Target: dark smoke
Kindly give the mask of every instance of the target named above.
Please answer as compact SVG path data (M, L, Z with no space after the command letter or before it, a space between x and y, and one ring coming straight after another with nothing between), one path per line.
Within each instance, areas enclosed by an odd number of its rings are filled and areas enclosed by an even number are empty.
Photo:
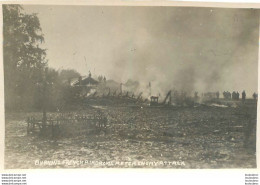
M184 90L190 93L197 91L201 92L214 91L241 91L245 90L252 94L257 88L258 39L259 17L258 10L250 9L208 8L174 7L150 7L76 6L28 6L24 10L39 13L42 28L44 33L50 66L55 67L74 68L82 74L87 75L89 70L94 71L98 75L103 75L120 83L126 83L129 79L140 82L138 91L144 91L148 94L147 86L150 81L153 94L166 94L169 89ZM76 50L78 55L71 56ZM87 64L85 64L84 57L86 58Z

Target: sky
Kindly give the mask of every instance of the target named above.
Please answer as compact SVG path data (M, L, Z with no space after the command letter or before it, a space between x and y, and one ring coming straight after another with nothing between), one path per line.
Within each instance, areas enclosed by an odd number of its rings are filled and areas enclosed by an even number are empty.
M46 48L50 67L57 69L75 69L83 75L88 75L89 70L94 75L105 75L109 79L124 83L129 79L138 80L144 90L151 81L153 93L166 93L169 89L184 90L189 92L228 91L245 91L251 94L257 91L257 78L259 35L259 19L257 10L251 9L207 8L177 7L133 7L111 6L69 6L25 5L23 10L27 13L38 13L45 41L41 48Z

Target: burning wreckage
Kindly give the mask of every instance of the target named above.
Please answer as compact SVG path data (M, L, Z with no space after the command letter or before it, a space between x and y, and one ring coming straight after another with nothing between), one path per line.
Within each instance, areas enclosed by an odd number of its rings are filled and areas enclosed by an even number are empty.
M183 91L169 90L165 97L151 95L151 91L147 93L149 98L144 98L142 92L134 94L130 91L126 90L125 84L120 84L107 80L103 77L96 81L89 73L88 77L81 77L71 84L71 88L80 88L79 98L79 102L83 102L77 108L69 111L62 110L54 112L33 113L27 114L27 135L38 136L53 140L61 144L65 141L72 144L66 147L76 148L70 151L71 160L75 156L79 156L82 148L92 152L91 156L96 160L105 160L101 157L107 157L112 160L124 160L128 158L135 160L145 159L155 161L159 160L166 161L176 160L176 156L181 157L182 161L187 161L185 168L199 168L248 167L253 167L257 164L255 162L256 140L256 116L257 94L254 94L252 98L246 98L245 92L242 93L242 99L237 99L237 92L234 98L232 92L230 96L224 97L229 92L224 92L221 98L219 92L212 92L200 94L196 91L193 96L189 96ZM7 127L8 142L14 142L10 127L15 124L8 124ZM41 157L37 150L31 150L29 151L33 153L35 157ZM105 152L106 156L94 154L98 152ZM35 142L32 137L26 137L31 143ZM25 128L16 130L21 134ZM56 151L62 153L62 147ZM127 82L133 87L135 83ZM46 156L50 156L49 152L46 150ZM77 141L76 146L72 141ZM64 160L69 158L65 156Z
M166 97L162 97L160 93L157 95L152 95L151 86L150 81L148 87L149 93L139 92L137 91L138 87L133 87L130 83L134 83L128 81L126 84L118 83L112 80L106 81L105 77L100 76L98 81L91 77L91 73L89 73L88 77L80 77L70 85L74 88L78 88L80 90L79 97L80 101L85 105L138 105L148 107L165 107L188 106L192 107L201 105L212 106L237 106L239 100L239 93L234 91L231 94L228 90L223 92L223 98L220 98L220 92L209 92L203 93L199 97L198 91L194 92L194 95L187 95L186 91L169 90L165 96ZM246 97L245 91L243 91L241 100L244 101ZM255 92L252 96L255 101L258 95ZM127 89L123 91L123 86L127 86L124 88ZM135 85L135 86L139 85L137 81ZM129 85L132 88L128 88Z
M37 160L91 160L109 162L185 161L183 168L256 168L256 144L257 92L251 96L248 91L256 91L257 85L258 38L259 18L256 10L223 10L202 8L197 10L165 7L134 7L124 8L123 18L113 19L123 12L120 7L109 7L105 12L111 20L102 25L104 16L100 16L96 12L107 7L73 7L72 12L67 5L63 14L76 13L68 17L78 21L69 21L67 16L54 16L54 20L58 23L55 28L66 28L58 30L60 37L54 34L58 31L47 31L48 38L61 39L70 35L70 39L62 39L69 42L58 42L46 43L44 50L37 46L44 40L38 17L27 13L32 11L48 13L45 8L54 12L54 8L44 7L24 7L3 5L4 21L4 39L5 109L5 168L41 168L33 163ZM95 69L112 77L119 82L89 73L86 77L79 74L87 69ZM130 32L121 32L125 34L104 34L104 30L112 32L126 22ZM103 167L90 164L70 166L60 164L54 167ZM186 17L187 12L193 15L184 25L181 19ZM153 18L154 12L161 14L155 22ZM76 23L67 29L65 22ZM126 77L140 80L120 81ZM194 28L191 33L186 31L188 26ZM138 21L124 21L136 19L131 15L137 15ZM168 24L171 16L176 23ZM59 7L57 15L61 15L63 9ZM43 20L44 28L51 26ZM166 164L166 168L177 167ZM46 48L53 54L47 55ZM157 37L159 33L164 33L162 37ZM247 92L240 89L243 85ZM90 12L89 8L98 8ZM27 38L19 37L25 34ZM202 29L206 34L201 34ZM243 42L243 48L239 47Z
M139 92L136 96L134 92L128 91L123 91L123 87L126 84L119 84L113 81L106 81L106 78L101 76L96 80L92 78L91 73L86 77L80 77L70 84L72 88L77 88L79 93L78 97L80 104L81 110L74 113L64 114L59 112L52 118L53 113L50 113L49 119L37 119L33 117L29 117L27 120L28 124L27 133L35 132L36 125L38 125L38 130L41 135L51 135L52 137L56 137L62 135L61 132L65 135L72 135L70 127L72 122L79 123L79 128L75 128L77 124L73 124L74 130L78 130L82 133L87 133L103 131L107 130L108 124L111 127L109 112L107 108L112 109L116 107L125 107L125 109L134 109L165 108L172 110L178 109L181 111L184 107L189 108L202 109L206 107L219 108L231 108L243 109L239 116L244 115L246 118L250 113L249 117L256 118L256 113L248 111L250 106L250 110L256 107L257 94L253 93L253 99L246 99L245 90L242 94L242 101L239 101L239 96L238 92L231 93L227 91L223 92L223 98L220 98L220 92L212 92L202 93L200 97L197 91L193 96L188 96L185 91L178 92L177 90L170 90L160 102L161 95L155 96L151 96L151 83L149 83L149 97L143 98L143 92ZM134 83L127 81L128 85ZM81 112L86 110L87 114ZM162 111L157 109L157 113ZM136 116L132 118L128 118L134 120ZM127 122L129 121L121 120L123 122ZM236 109L232 109L233 113ZM65 129L68 133L64 132Z
M80 93L78 97L83 103L93 105L97 104L104 105L131 105L154 106L165 106L169 107L170 106L178 105L185 106L183 105L193 106L199 99L197 92L196 91L194 97L188 97L184 91L178 94L178 91L174 91L173 98L172 97L172 90L168 91L168 92L162 102L159 101L161 95L156 96L152 96L151 89L151 83L149 83L149 90L150 88L149 96L143 97L143 92L133 92L132 88L128 91L123 91L123 85L129 85L129 81L125 84L117 84L113 81L116 84L111 85L107 85L106 78L102 76L98 81L92 78L91 73L89 73L88 77L80 77L70 85L74 88L78 88ZM202 98L213 98L212 93L205 93Z

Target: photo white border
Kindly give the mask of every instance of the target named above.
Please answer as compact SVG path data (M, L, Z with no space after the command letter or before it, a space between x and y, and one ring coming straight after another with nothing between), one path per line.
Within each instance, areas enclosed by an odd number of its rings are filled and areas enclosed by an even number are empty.
M33 184L39 178L43 178L36 184L47 184L46 178L53 178L54 173L58 177L64 178L63 184L71 184L68 177L77 178L82 180L86 179L102 181L106 184L111 176L115 184L125 183L130 184L136 178L141 178L140 174L149 179L143 179L139 182L143 184L167 183L175 184L176 179L182 180L188 184L199 181L194 181L197 177L201 178L205 176L207 180L211 176L216 178L211 182L207 184L219 184L220 179L218 179L219 176L226 178L230 177L226 184L236 184L233 177L237 177L238 182L244 183L244 173L259 173L260 159L259 160L260 144L257 137L257 168L255 169L201 169L203 170L195 169L124 169L126 168L118 169L94 169L90 168L84 169L16 169L8 170L4 169L4 149L5 127L4 101L3 54L3 44L1 44L0 52L1 56L0 67L0 173L24 173L32 175L31 178ZM189 7L202 7L235 8L260 8L260 3L245 3L248 1L235 3L233 2L203 2L171 1L163 1L159 0L151 1L137 1L123 0L125 1L111 0L84 1L76 0L73 1L69 0L64 1L58 0L52 1L48 0L42 1L36 0L34 1L2 1L1 4L22 4L55 5L79 5L102 6L166 6ZM3 35L3 24L1 20L0 34ZM260 131L259 123L257 122L257 136L259 135ZM157 175L162 181L153 180ZM260 69L259 60L259 56L258 58L258 73L259 74ZM0 18L2 21L2 5L0 11ZM258 75L258 91L259 93L260 81ZM200 180L201 184L205 184L202 178L196 180ZM260 119L260 115L257 113L257 121ZM3 37L0 37L1 43L3 42ZM259 103L257 112L259 114ZM57 184L57 178L54 182ZM28 185L30 181L28 177ZM117 181L117 176L120 181ZM122 180L122 178L128 178L126 179ZM260 52L260 46L259 48L259 54Z

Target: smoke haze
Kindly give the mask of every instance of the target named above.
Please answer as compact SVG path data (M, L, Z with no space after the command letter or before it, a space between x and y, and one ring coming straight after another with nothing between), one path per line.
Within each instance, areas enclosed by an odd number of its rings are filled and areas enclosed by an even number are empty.
M93 6L42 6L24 5L25 12L32 13L38 13L45 39L44 47L48 49L47 54L49 61L49 66L58 69L73 68L85 76L89 70L96 75L104 75L109 79L124 83L129 79L140 81L141 90L145 90L151 81L153 94L164 93L170 89L184 90L190 92L221 91L240 91L245 90L251 94L257 90L258 47L259 43L259 17L258 10L248 9L206 8L174 7L115 7Z

